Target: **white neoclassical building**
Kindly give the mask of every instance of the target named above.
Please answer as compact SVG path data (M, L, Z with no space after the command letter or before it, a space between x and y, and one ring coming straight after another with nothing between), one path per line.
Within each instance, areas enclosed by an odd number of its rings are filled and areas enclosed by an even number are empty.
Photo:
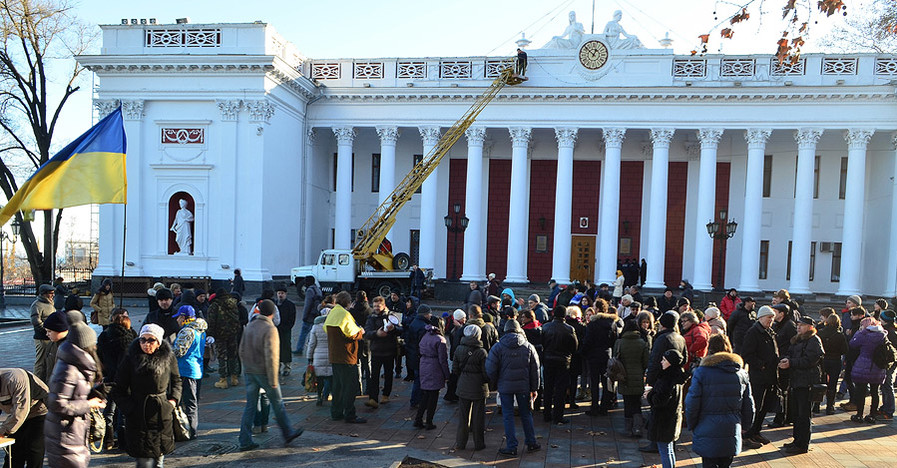
M618 261L647 259L647 286L675 285L685 277L699 290L719 285L753 291L787 288L795 293L874 294L894 296L897 285L897 156L895 152L897 56L804 54L795 64L781 64L770 55L678 55L668 49L647 49L625 36L566 33L547 48L529 50L528 82L502 90L403 210L389 236L395 252L405 252L439 278L483 279L490 271L509 282L584 279L612 282ZM97 108L101 114L123 105L128 142L129 200L125 276L198 275L224 280L240 267L247 281L288 274L291 267L314 262L322 248L350 248L354 231L508 63L497 57L314 59L303 57L267 23L103 26L102 53L77 59L99 78ZM116 275L121 271L123 207L102 206L100 218L100 262L96 275ZM193 243L185 253L171 229L181 199L193 215ZM738 228L728 242L710 239L707 223L734 219ZM466 232L448 232L443 216L468 217Z

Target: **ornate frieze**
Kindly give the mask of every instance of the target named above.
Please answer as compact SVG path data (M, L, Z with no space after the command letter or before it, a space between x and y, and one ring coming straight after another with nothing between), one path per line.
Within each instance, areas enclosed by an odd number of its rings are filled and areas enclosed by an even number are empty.
M204 128L165 128L164 126L161 130L161 144L168 144L191 145L200 145L204 144L205 130Z
M721 59L720 64L720 77L753 77L755 70L755 59L740 59Z
M423 126L419 128L419 132L423 141L423 146L435 146L437 143L441 135L441 128L438 126Z
M875 62L875 75L892 77L897 76L897 58L877 58Z
M844 137L848 144L848 148L852 150L854 149L865 150L871 138L874 133L874 129L851 128L844 132Z
M311 66L311 78L320 80L333 79L340 79L340 64L336 62L334 63L313 63Z
M94 99L94 105L98 112L99 118L101 119L105 117L116 109L121 105L121 101L117 99Z
M401 135L397 126L377 126L376 131L380 139L382 145L396 145L398 137Z
M564 128L555 128L555 133L556 139L558 143L558 147L561 148L565 147L568 148L574 147L578 134L578 128L562 127Z
M442 61L440 64L440 78L449 79L468 79L472 77L472 63L469 61Z
M426 63L422 61L417 61L409 62L401 61L397 63L397 78L402 79L422 79L427 78Z
M142 120L144 116L144 100L123 100L121 101L123 116L125 120Z
M781 62L776 58L771 58L770 63L773 76L801 76L805 74L806 66L806 59L800 59L795 62L785 61Z
M622 146L622 143L625 137L626 129L624 128L603 128L602 131L606 147L614 147L618 148Z
M238 117L243 105L242 100L236 99L234 100L218 100L217 104L221 117L221 121L237 121Z
M352 145L356 136L356 134L353 127L349 126L345 126L341 127L332 127L332 130L336 138L339 145Z
M209 28L195 29L178 28L176 29L150 29L146 30L145 39L145 46L151 48L175 48L198 47L202 48L217 47L221 46L221 28Z
M682 59L673 61L673 78L702 78L706 76L707 72L707 67L706 60L700 59Z
M380 79L384 78L384 64L381 62L355 62L353 68L353 79Z
M271 117L274 115L275 107L272 103L265 99L259 100L251 100L243 101L249 114L249 122L269 123Z
M494 79L501 75L501 72L505 69L510 67L513 68L516 62L512 59L504 59L502 60L486 60L485 65L485 78Z
M486 127L469 127L465 132L469 147L470 146L483 146L486 136Z
M856 75L858 60L857 58L822 58L822 75Z

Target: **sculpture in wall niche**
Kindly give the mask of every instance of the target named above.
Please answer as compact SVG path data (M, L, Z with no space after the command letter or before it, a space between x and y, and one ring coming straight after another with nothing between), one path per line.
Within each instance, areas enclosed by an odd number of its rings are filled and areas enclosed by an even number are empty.
M645 48L637 36L628 34L619 23L622 17L622 12L618 10L613 13L613 19L606 24L604 31L604 35L609 46L614 49L632 49Z
M186 199L182 198L177 201L180 209L176 212L171 226L170 231L175 233L175 242L179 251L171 252L175 255L192 255L193 239L191 225L194 221L193 213L187 208L188 204Z
M579 46L585 32L583 24L576 21L576 15L574 11L570 11L568 16L569 20L569 24L561 36L555 36L547 43L542 47L545 49L572 49Z

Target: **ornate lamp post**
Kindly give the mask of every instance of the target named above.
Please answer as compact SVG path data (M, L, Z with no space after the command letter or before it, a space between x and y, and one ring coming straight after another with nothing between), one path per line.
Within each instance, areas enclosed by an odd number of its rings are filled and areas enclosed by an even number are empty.
M734 219L726 220L726 211L720 211L720 221L711 221L706 224L708 235L715 240L719 240L720 250L720 259L722 259L725 252L727 240L731 238L735 235L737 228L737 224ZM716 285L716 290L723 290L722 282L723 270L721 266L718 270Z
M461 203L455 203L452 208L452 211L444 217L445 226L449 232L454 234L453 250L452 257L452 279L457 281L459 277L457 273L457 255L458 235L464 232L468 226L469 220L466 216L460 215L461 209Z
M0 308L5 307L5 288L4 284L5 264L4 258L5 250L3 246L3 240L14 242L15 244L19 233L20 224L17 218L14 218L11 224L12 232L12 237L11 239L6 231L0 230Z

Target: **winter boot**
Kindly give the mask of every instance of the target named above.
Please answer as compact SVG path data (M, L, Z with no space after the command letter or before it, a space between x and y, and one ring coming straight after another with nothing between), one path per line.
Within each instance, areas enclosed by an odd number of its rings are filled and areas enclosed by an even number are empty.
M222 377L214 384L214 387L221 389L227 389L228 387L228 383L226 378Z
M239 384L239 377L235 375L231 375L233 376L230 376L230 385L233 386L238 386Z
M632 438L640 438L642 434L643 424L643 417L641 413L633 415L633 419Z

